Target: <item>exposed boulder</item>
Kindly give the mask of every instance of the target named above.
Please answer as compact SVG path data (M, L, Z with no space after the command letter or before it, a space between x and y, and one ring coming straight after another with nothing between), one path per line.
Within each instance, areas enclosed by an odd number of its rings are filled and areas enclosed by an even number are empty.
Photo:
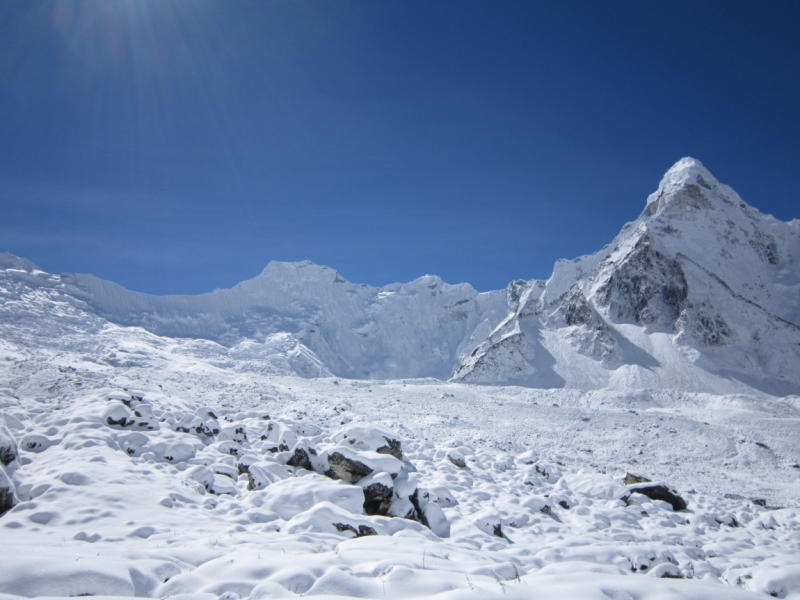
M143 430L154 430L159 429L159 422L152 418L142 417L137 417L132 410L127 407L124 403L115 401L108 406L104 412L102 419L103 423L113 428Z
M257 462L249 465L247 472L248 474L248 489L249 491L262 489L271 484L289 477L290 473L279 464L272 462Z
M361 451L372 451L382 454L388 454L399 460L403 460L402 449L402 444L398 436L389 430L375 426L352 425L345 428L335 435L334 438L340 446L348 446Z
M677 511L687 509L687 502L674 491L669 489L666 485L659 483L646 482L633 484L628 486L629 492L642 494L653 500L658 500L666 502L672 505L673 510Z
M650 483L651 480L643 476L638 475L627 472L623 481L623 485L630 485L642 483Z
M388 515L393 495L394 489L393 481L390 475L386 473L373 473L368 476L360 480L358 484L364 491L364 512L368 515L377 515L384 516Z
M8 429L2 422L2 417L0 417L0 462L3 466L7 466L18 458L18 451L16 442Z
M338 523L333 523L334 527L340 532L349 531L355 534L356 537L362 537L372 535L378 535L376 530L374 528L367 525L359 525L357 531L354 526L348 524Z
M387 445L377 448L376 452L380 454L388 454L398 459L398 460L402 460L403 458L401 447L401 442L398 440L385 437Z
M0 469L0 516L2 515L14 506L16 502L15 486L3 469Z
M19 447L23 450L36 453L42 452L48 448L59 443L60 442L41 434L30 433L23 436L20 441Z
M175 425L174 428L177 432L190 433L209 438L213 437L215 433L219 433L219 428L210 426L206 423L198 416L185 414Z
M485 533L510 541L504 533L502 527L502 521L500 516L495 509L485 509L476 514L473 521L477 528Z
M287 466L302 468L311 471L313 467L306 449L298 445L294 450L293 454L286 463Z
M346 457L341 452L333 452L328 454L327 459L331 471L339 478L351 483L355 483L374 472L371 468L362 462Z
M459 468L466 468L466 463L464 455L460 452L456 450L447 453L448 460L454 465Z

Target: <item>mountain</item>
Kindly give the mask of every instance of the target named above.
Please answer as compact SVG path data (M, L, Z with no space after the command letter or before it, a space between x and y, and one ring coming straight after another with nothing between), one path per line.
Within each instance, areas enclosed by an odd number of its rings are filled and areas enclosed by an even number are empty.
M70 315L72 320L97 329L106 321L128 327L141 327L157 335L173 338L197 338L211 340L244 354L253 360L263 360L277 342L282 353L287 345L302 355L303 361L288 371L305 376L337 376L371 379L410 377L449 378L457 366L458 357L487 336L505 314L504 292L479 293L468 284L448 285L435 276L425 276L406 284L393 284L379 288L349 283L335 270L308 262L285 263L271 262L259 276L230 288L196 296L153 296L132 291L90 275L68 274L57 276L45 274L28 261L6 254L0 256L0 283L5 288L3 312L6 320L37 316L36 324L20 328L28 332L34 326L42 337L53 337L42 330L54 315ZM50 328L57 333L65 326L64 320Z
M20 335L19 330L57 333L70 326L101 331L105 323L141 328L162 337L209 340L225 360L245 360L252 366L270 362L276 370L311 377L332 375L363 379L434 378L481 384L511 384L543 388L617 389L652 388L729 393L752 390L781 395L800 392L800 221L782 222L747 205L732 189L718 182L698 161L687 157L672 166L638 218L625 226L611 243L593 255L557 262L549 280L513 281L506 290L480 293L467 284L449 285L432 276L379 288L349 283L335 270L308 262L269 264L259 276L233 287L195 296L154 296L133 292L90 275L48 275L24 259L0 254L1 323L28 323L7 335Z
M582 387L671 387L687 390L734 391L741 384L775 394L796 393L800 382L800 220L784 223L747 205L731 188L718 182L698 160L684 157L667 172L638 219L625 225L619 235L598 253L568 261L558 261L548 281L518 281L507 288L508 315L454 373L454 380L477 383L511 382L536 387L551 387L560 384Z

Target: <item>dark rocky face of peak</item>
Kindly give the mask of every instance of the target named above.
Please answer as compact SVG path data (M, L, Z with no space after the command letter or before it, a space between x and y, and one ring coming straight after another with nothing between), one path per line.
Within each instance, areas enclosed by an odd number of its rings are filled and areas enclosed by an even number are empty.
M662 253L654 248L648 235L643 235L626 258L617 267L600 287L595 297L599 305L607 308L611 321L619 323L630 323L658 328L667 331L671 330L681 311L688 295L688 284L680 264L677 260Z

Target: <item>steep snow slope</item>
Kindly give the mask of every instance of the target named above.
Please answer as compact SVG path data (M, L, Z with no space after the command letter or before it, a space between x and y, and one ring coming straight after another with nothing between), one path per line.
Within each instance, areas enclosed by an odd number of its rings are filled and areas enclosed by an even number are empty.
M508 316L470 356L465 356L453 379L481 383L511 382L538 387L675 387L686 390L734 392L748 386L772 393L792 393L800 389L800 311L800 231L797 219L787 224L747 206L733 190L717 181L698 161L686 157L669 170L637 221L627 224L613 242L593 255L557 263L549 281L512 282L507 291Z
M263 340L274 333L287 333L313 351L330 370L340 376L370 378L415 377L431 376L446 379L453 373L457 356L475 339L480 340L493 328L505 312L502 292L479 293L467 284L447 285L435 276L425 276L407 284L394 284L379 288L349 283L333 269L306 261L297 263L271 262L258 277L241 283L231 289L223 289L197 296L176 296L156 297L129 291L115 284L86 275L63 275L65 289L91 306L101 316L122 325L138 325L160 335L207 338L232 346L243 339Z
M298 375L304 377L331 376L330 372L310 350L287 333L273 333L260 342L244 339L229 348L208 340L160 338L140 328L125 328L110 323L98 315L85 303L69 293L61 277L48 274L39 270L28 261L7 255L0 255L0 344L57 353L63 349L80 350L83 362L93 364L94 368L148 366L155 356L185 356L241 372L253 372L272 375Z

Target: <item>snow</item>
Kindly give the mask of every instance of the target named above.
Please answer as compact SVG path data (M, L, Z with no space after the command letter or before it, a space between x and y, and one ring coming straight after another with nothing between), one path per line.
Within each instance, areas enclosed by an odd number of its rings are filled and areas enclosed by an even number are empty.
M797 225L756 213L692 159L684 159L669 171L642 216L595 256L558 263L549 281L513 281L506 290L481 295L467 285L449 286L433 276L378 289L348 283L337 272L311 263L272 263L254 280L198 297L148 297L87 276L54 276L15 256L0 254L0 548L0 599L79 596L219 599L316 597L413 598L800 598L800 405L795 304L786 299L797 293Z

